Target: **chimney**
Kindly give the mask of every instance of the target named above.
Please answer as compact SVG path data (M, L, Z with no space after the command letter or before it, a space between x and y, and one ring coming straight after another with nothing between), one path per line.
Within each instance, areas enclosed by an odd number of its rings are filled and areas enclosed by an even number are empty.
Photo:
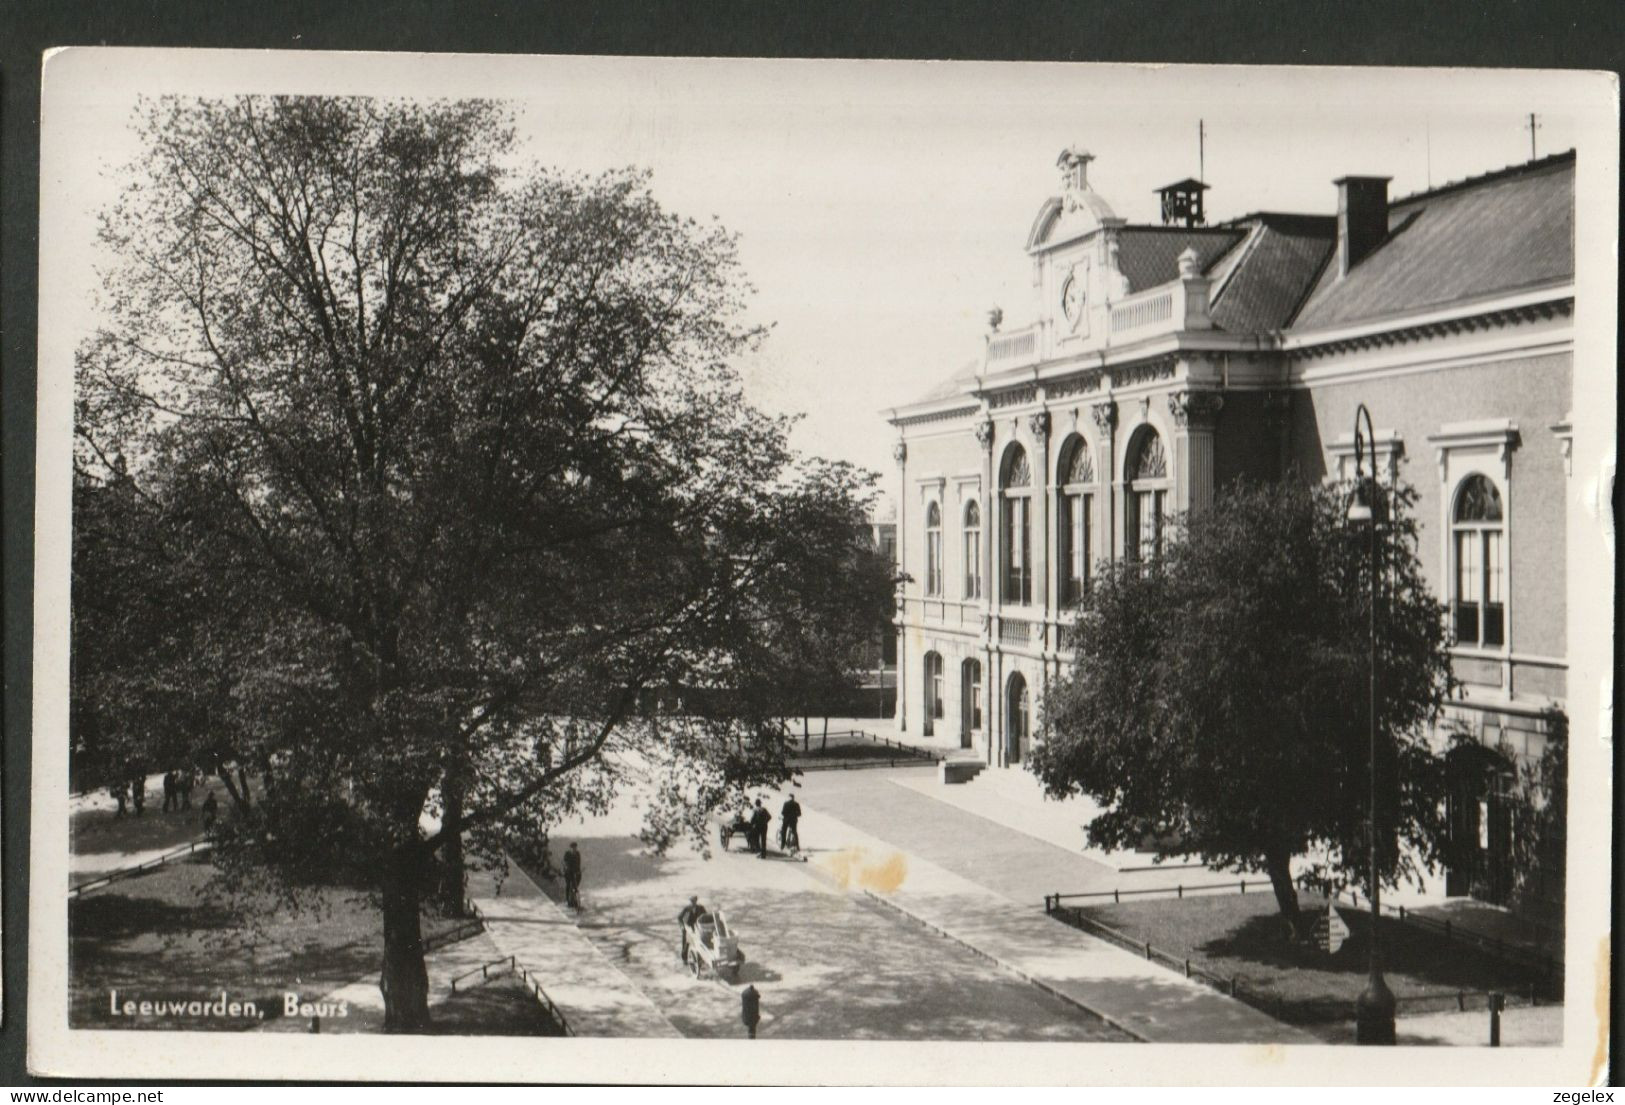
M1333 181L1338 189L1337 237L1338 275L1344 278L1388 233L1388 205L1387 188L1391 177L1348 176Z

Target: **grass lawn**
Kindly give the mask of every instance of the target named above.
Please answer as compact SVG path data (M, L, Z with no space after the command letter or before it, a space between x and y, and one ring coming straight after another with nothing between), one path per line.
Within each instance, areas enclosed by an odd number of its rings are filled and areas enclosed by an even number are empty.
M1223 977L1236 977L1241 984L1280 1002L1282 1019L1304 1023L1352 1019L1354 1000L1366 985L1369 913L1339 907L1351 937L1335 955L1305 943L1290 943L1282 938L1281 922L1272 894L1230 894L1088 907L1080 912L1133 938ZM1385 917L1381 929L1385 977L1400 1003L1400 1014L1426 1007L1425 999L1438 999L1462 991L1498 990L1527 995L1531 976L1521 969L1500 962L1458 942L1446 943L1442 937ZM1309 913L1326 908L1326 899L1300 894L1300 908Z
M173 848L203 836L200 806L212 788L218 801L218 817L223 821L231 816L232 803L222 784L214 776L208 776L192 790L192 809L166 813L162 811L162 792L149 789L144 813L137 818L132 811L121 818L112 808L79 809L70 818L70 851L76 855L96 855L110 853L130 853ZM259 798L258 778L250 781L250 797Z
M522 981L511 975L501 975L479 986L459 990L443 1002L432 1007L433 1035L453 1035L563 1036L564 1032L552 1019Z
M230 1001L252 1001L270 1016L280 1015L284 990L317 995L379 971L382 943L381 917L358 890L332 889L318 893L318 910L290 912L267 900L250 906L246 916L234 917L203 894L213 868L205 859L164 866L69 902L70 1025L82 1028L157 1028L230 1031L254 1027L247 1018L180 1016L137 1018L112 1015L110 991L119 990L119 1000L217 1000L224 989ZM457 921L425 916L425 937L454 926Z

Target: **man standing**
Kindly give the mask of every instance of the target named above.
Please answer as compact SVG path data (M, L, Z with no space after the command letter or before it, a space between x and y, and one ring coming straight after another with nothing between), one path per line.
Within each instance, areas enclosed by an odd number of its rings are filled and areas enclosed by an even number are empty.
M203 829L206 835L211 831L216 821L218 804L211 788L206 795L201 807Z
M759 797L755 802L755 806L751 818L751 824L758 849L758 858L766 858L767 854L766 842L768 838L768 828L771 817L763 805L762 801Z
M577 843L572 841L563 857L563 870L565 882L566 904L572 908L579 909L579 889L582 877L582 862Z
M162 784L164 797L162 809L164 813L172 812L178 808L177 790L175 773L172 769L165 772L162 778Z
M704 914L705 910L699 903L696 895L691 895L687 905L678 916L680 931L680 961L686 964L688 960L688 941L687 937L688 927Z
M798 826L801 809L793 794L788 796L781 809L781 844L784 849L799 853L800 847Z

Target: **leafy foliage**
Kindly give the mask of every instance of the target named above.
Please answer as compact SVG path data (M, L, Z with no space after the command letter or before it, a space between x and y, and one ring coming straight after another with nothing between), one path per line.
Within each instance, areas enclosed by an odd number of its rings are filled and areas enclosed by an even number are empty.
M1212 508L1182 521L1163 559L1148 570L1131 563L1101 565L1068 639L1076 661L1051 688L1043 707L1047 735L1030 762L1052 796L1084 792L1107 809L1087 827L1091 843L1108 848L1136 847L1153 834L1168 850L1243 870L1268 870L1286 916L1296 915L1289 870L1291 857L1322 850L1332 871L1365 881L1368 806L1368 633L1371 587L1369 534L1345 522L1346 490L1287 482L1228 487ZM1378 736L1376 751L1380 868L1389 885L1438 860L1443 839L1444 762L1429 743L1427 732L1451 688L1443 612L1420 573L1409 490L1392 492L1378 547L1384 553L1377 604Z
M748 406L731 364L757 347L763 331L738 321L746 292L732 235L662 211L637 171L584 179L511 164L511 119L490 101L410 104L357 99L158 100L141 108L143 152L103 227L107 327L80 349L77 468L80 521L76 715L149 757L197 756L262 772L266 791L221 839L224 870L289 886L351 875L373 879L383 894L390 1026L420 1028L424 1014L416 906L436 851L461 859L463 843L497 863L505 839L537 835L569 815L600 809L634 775L656 784L649 840L663 847L731 794L787 777L773 696L787 626L840 626L869 601L847 585L852 537L873 477L791 453L787 423ZM664 718L656 697L670 689L705 688L704 709Z

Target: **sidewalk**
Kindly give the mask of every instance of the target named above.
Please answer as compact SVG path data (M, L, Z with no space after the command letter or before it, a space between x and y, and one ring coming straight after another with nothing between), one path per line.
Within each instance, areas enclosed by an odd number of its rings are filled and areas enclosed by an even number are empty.
M615 967L565 913L515 865L499 888L487 873L470 874L470 898L487 924L487 933L499 956L510 956L536 980L565 1017L572 1034L582 1037L677 1037L682 1035L643 992Z
M1150 1042L1217 1043L1317 1043L1314 1037L1208 988L1045 916L1033 900L1014 900L830 815L809 796L807 818L816 826L820 842L840 843L840 850L816 855L814 868L846 888L862 892L991 959L1043 989L1091 1011L1123 1030ZM1030 838L1022 838L1034 849L1060 850Z
M1234 882L1236 875L1210 870L1196 858L1174 857L1156 864L1154 854L1129 850L1110 852L1087 845L1083 827L1100 812L1099 807L1081 795L1061 802L1048 798L1036 776L1018 767L1007 769L992 768L983 770L970 782L946 786L935 776L927 777L917 773L892 778L894 783L1074 853L1120 872L1167 872L1167 883L1178 881L1188 884ZM1072 891L1074 887L1053 887L1051 891Z

